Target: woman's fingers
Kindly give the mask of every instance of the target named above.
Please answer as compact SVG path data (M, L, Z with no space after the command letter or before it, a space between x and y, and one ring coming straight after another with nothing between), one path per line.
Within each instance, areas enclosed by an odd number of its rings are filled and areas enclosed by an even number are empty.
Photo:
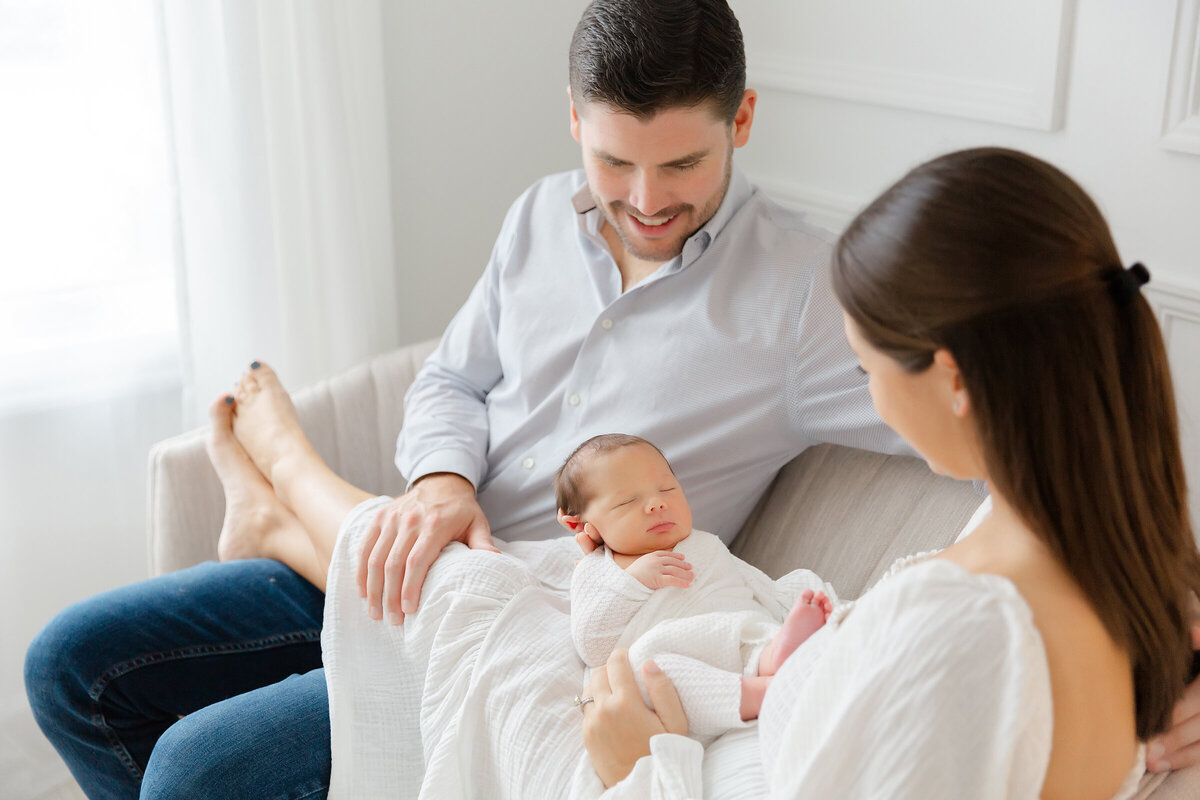
M582 696L587 697L592 697L598 702L608 698L611 694L611 689L607 675L606 667L601 666L594 669L585 688ZM587 712L586 704L583 708L585 715Z
M688 730L687 718L677 691L667 676L661 670L654 661L648 660L642 666L642 675L656 713L668 733L686 735Z
M612 693L620 699L632 695L640 698L640 692L637 686L627 649L615 649L607 661L606 679Z

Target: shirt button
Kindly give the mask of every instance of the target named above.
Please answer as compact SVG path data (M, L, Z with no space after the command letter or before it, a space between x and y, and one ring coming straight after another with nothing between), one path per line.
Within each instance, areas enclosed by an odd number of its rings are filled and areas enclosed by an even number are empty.
M614 324L612 319L606 318L601 321L601 327L605 330L611 330Z
M577 394L573 394L568 397L568 401L569 405L573 406L577 406L581 403L581 398Z
M522 465L524 469L529 470L533 469L535 463L533 459L528 457L523 460Z

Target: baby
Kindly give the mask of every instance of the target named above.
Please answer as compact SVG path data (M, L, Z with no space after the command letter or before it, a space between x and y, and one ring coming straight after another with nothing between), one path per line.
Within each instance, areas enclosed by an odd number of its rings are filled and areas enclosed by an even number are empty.
M770 582L761 572L732 555L718 537L693 529L689 505L670 465L656 446L638 436L607 434L591 438L577 448L558 471L555 486L559 522L570 531L588 554L576 564L571 586L571 622L573 639L580 656L591 668L605 663L614 648L627 646L635 668L651 657L674 683L687 714L690 734L706 743L723 732L757 718L768 683L787 657L825 623L833 608L825 593L802 591L782 625L766 609L754 589Z

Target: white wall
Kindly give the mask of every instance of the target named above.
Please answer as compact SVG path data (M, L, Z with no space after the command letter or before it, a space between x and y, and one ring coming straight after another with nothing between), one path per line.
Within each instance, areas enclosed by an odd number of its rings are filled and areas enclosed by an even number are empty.
M1150 295L1163 321L1180 402L1194 519L1200 511L1200 133L1200 0L1013 0L999 5L948 0L857 0L852 4L831 4L817 0L732 0L746 36L750 82L761 94L751 143L742 151L741 166L780 200L808 212L835 231L861 207L917 163L943 152L978 145L1003 145L1025 150L1055 163L1079 181L1104 209L1125 262L1143 261L1153 273ZM1182 95L1181 107L1165 122L1171 90Z
M427 3L385 3L383 8L396 254L401 277L399 308L402 342L438 336L483 270L507 208L522 190L542 175L580 166L578 146L569 135L566 87L568 45L585 0L525 0L521 2L483 3L472 0L445 0Z

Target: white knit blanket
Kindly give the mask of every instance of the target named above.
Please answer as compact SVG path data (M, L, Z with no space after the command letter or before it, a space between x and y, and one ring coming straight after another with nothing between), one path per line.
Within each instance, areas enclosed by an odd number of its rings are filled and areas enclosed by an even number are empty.
M581 715L569 702L584 686L587 672L571 640L568 594L572 570L581 553L570 537L544 542L496 542L501 555L454 544L445 549L426 578L419 610L400 627L370 620L354 583L359 545L376 511L388 498L376 498L357 507L342 526L329 573L322 645L330 705L333 754L330 798L526 798L595 797L602 788L587 764L582 742ZM810 573L799 570L761 589L775 597L772 613L782 615L802 588L833 590Z

